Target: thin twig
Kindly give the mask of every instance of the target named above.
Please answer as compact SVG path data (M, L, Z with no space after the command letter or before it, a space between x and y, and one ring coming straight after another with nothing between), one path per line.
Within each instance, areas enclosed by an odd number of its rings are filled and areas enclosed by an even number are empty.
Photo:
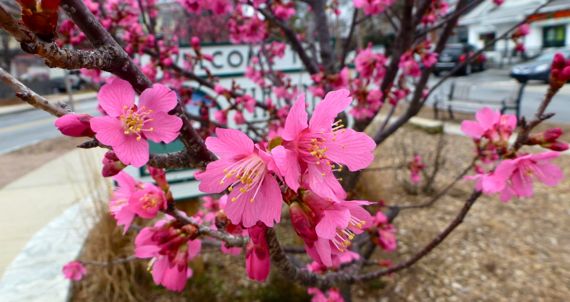
M68 113L65 109L49 103L49 101L43 97L37 94L15 78L4 70L5 69L0 68L0 80L6 84L14 90L16 94L16 96L29 104L34 107L40 109L58 117L62 116Z

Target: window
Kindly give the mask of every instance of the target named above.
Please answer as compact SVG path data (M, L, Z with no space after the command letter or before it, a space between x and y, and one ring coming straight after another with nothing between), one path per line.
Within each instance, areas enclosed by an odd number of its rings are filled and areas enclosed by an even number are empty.
M561 47L565 46L566 38L566 25L560 25L556 26L549 26L543 28L543 48L554 47Z
M487 33L482 33L479 35L479 39L483 42L484 47L488 50L495 50L495 43L492 42L495 40L496 36L495 32L489 32Z

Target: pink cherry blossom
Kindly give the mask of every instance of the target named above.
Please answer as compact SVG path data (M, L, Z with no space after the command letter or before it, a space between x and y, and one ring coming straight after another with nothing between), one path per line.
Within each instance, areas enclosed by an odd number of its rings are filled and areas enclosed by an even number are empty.
M388 7L392 5L395 1L396 0L353 0L353 2L354 6L358 8L363 9L366 15L376 15L381 13Z
M266 280L269 274L271 261L270 262L269 248L265 237L266 227L262 224L258 224L248 229L250 240L247 246L246 259L246 269L248 276L250 279L262 282Z
M291 18L296 12L296 11L292 2L289 3L285 5L281 4L277 4L275 8L274 9L274 13L276 17L280 19L285 21Z
M113 178L118 184L117 188L115 189L109 202L109 210L117 222L117 225L123 226L125 234L129 228L135 216L135 214L129 206L129 201L134 192L140 189L144 185L140 182L137 182L134 178L124 171L121 171Z
M533 181L537 180L548 186L556 186L564 179L562 169L550 162L561 154L554 152L543 152L545 153L523 155L516 158L502 161L497 167L493 173L482 177L482 190L486 193L495 193L500 192L501 201L505 202L515 197L530 197L534 194L533 185Z
M341 295L339 290L336 288L331 288L326 291L326 294L322 292L319 288L308 288L307 290L308 294L312 296L311 301L312 302L344 302L344 300Z
M438 54L433 52L426 52L422 57L422 63L426 68L430 68L436 64L437 62Z
M159 188L154 185L149 183L145 183L141 189L134 192L130 197L129 202L129 206L134 213L140 217L147 219L155 218L159 211L165 209L167 204L166 198L163 191Z
M303 200L291 208L291 220L296 233L304 240L307 253L316 261L328 267L334 267L340 265L343 254L347 252L353 238L372 225L372 216L362 207L371 203L364 201L333 201L324 199L309 191L303 192Z
M72 261L63 266L62 271L66 279L68 279L74 281L79 281L83 279L87 272L87 271L84 265L79 261Z
M163 191L152 184L139 182L127 173L122 171L113 178L118 184L117 188L113 193L111 200L109 202L109 208L111 213L116 220L118 225L124 226L124 233L128 230L135 216L139 216L146 219L150 219L155 217L159 211L166 208L166 199Z
M371 44L367 48L360 51L359 52L355 59L355 65L359 75L365 78L369 78L380 79L384 77L385 72L385 68L386 58L381 54L373 53Z
M400 59L399 67L402 71L404 75L407 75L411 77L419 77L421 74L421 70L419 65L415 60L412 52L406 52Z
M349 129L344 129L339 122L333 122L337 115L350 105L352 100L349 96L349 91L344 89L327 93L324 100L317 105L309 123L305 107L304 95L300 96L289 112L282 132L283 144L275 148L271 152L276 163L288 186L295 191L305 182L311 190L324 197L333 199L344 198L346 194L333 174L332 165L346 165L350 171L356 171L367 167L372 161L374 157L373 152L376 146L373 140L365 134Z
M55 125L63 135L74 137L91 137L96 134L91 130L90 123L92 116L85 114L76 114L70 113L56 119Z
M372 224L376 226L377 230L378 238L378 245L386 251L392 251L396 250L397 246L396 233L395 229L393 225L389 223L387 216L383 212L379 211L374 215Z
M517 123L516 116L507 114L503 115L498 111L493 110L487 107L486 107L476 112L476 121L463 121L461 125L461 130L467 135L475 139L480 139L484 137L490 140L496 141L497 140L507 140L515 130Z
M243 224L245 228L253 227L259 220L269 227L280 220L282 198L280 189L275 177L271 174L270 167L274 164L269 155L258 146L254 145L253 141L243 133L237 130L217 128L216 133L217 137L208 137L205 142L208 149L221 158L208 164L205 171L196 173L196 178L200 181L199 190L205 193L220 193L226 189L230 190L229 199L225 209L226 214L233 224Z
M137 236L135 240L135 254L137 258L153 258L151 262L152 266L152 274L154 282L163 286L170 290L180 292L184 289L187 279L191 277L193 272L188 266L188 262L199 254L201 250L201 240L190 239L193 234L186 233L184 229L174 228L171 223L175 223L168 219L159 221L152 227L143 228Z
M139 105L135 105L135 93L131 85L126 81L116 78L101 88L98 94L99 104L107 115L100 117L91 118L91 127L96 134L96 138L102 143L112 147L120 161L126 164L141 167L149 160L149 147L147 139L156 142L170 143L176 139L183 122L179 117L167 114L177 105L177 97L173 91L162 85L156 84L151 88L144 90L141 95Z

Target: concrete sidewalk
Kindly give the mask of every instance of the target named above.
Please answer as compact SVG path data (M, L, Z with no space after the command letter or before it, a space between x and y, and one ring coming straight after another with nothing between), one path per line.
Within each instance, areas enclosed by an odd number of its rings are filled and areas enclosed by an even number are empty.
M101 185L100 170L100 163L105 150L100 149L86 150L77 149L65 154L58 158L47 163L8 185L0 190L0 229L4 230L0 234L0 277L6 268L14 259L34 234L39 231L51 221L73 205L79 200L92 192L95 183L94 179L98 178Z
M30 105L26 103L21 103L23 104L19 104L4 106L0 106L0 116L10 114L16 112L21 112L33 110L37 110ZM66 103L70 100L67 94L58 94L56 95L51 95L45 96L48 101L53 104L62 103ZM73 95L73 102L79 102L95 98L97 94L96 92L81 92Z

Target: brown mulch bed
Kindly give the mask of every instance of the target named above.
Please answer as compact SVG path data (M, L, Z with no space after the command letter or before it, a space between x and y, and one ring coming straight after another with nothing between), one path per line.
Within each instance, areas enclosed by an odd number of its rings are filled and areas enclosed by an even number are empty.
M497 197L484 197L479 199L463 223L445 242L412 268L387 278L387 287L372 296L383 297L382 301L563 301L570 297L570 256L567 251L570 245L570 182L567 178L562 184L555 188L537 186L535 197L528 199L515 199L508 203L501 203ZM402 211L394 222L398 231L399 249L391 258L405 259L423 247L455 217L473 187L469 181L461 181L446 197L440 200L431 208ZM383 199L389 204L396 205L420 203L430 196L414 196L407 193L405 183L408 176L406 171L386 170L368 176L361 184L361 188L372 199ZM394 166L394 158L404 161L402 148L406 149L408 154L415 152L424 155L429 163L435 152L437 138L417 130L407 129L390 139L378 150L376 166ZM447 160L437 178L436 187L441 188L451 181L470 161L473 145L468 138L448 137L444 153ZM570 157L564 156L557 160L566 172L570 170ZM363 301L373 301L368 292L362 296Z
M70 151L76 146L82 142L81 140L62 136L54 139L48 140L16 150L6 154L0 155L0 189L11 182L28 173L53 159L54 159L60 156L64 153Z

